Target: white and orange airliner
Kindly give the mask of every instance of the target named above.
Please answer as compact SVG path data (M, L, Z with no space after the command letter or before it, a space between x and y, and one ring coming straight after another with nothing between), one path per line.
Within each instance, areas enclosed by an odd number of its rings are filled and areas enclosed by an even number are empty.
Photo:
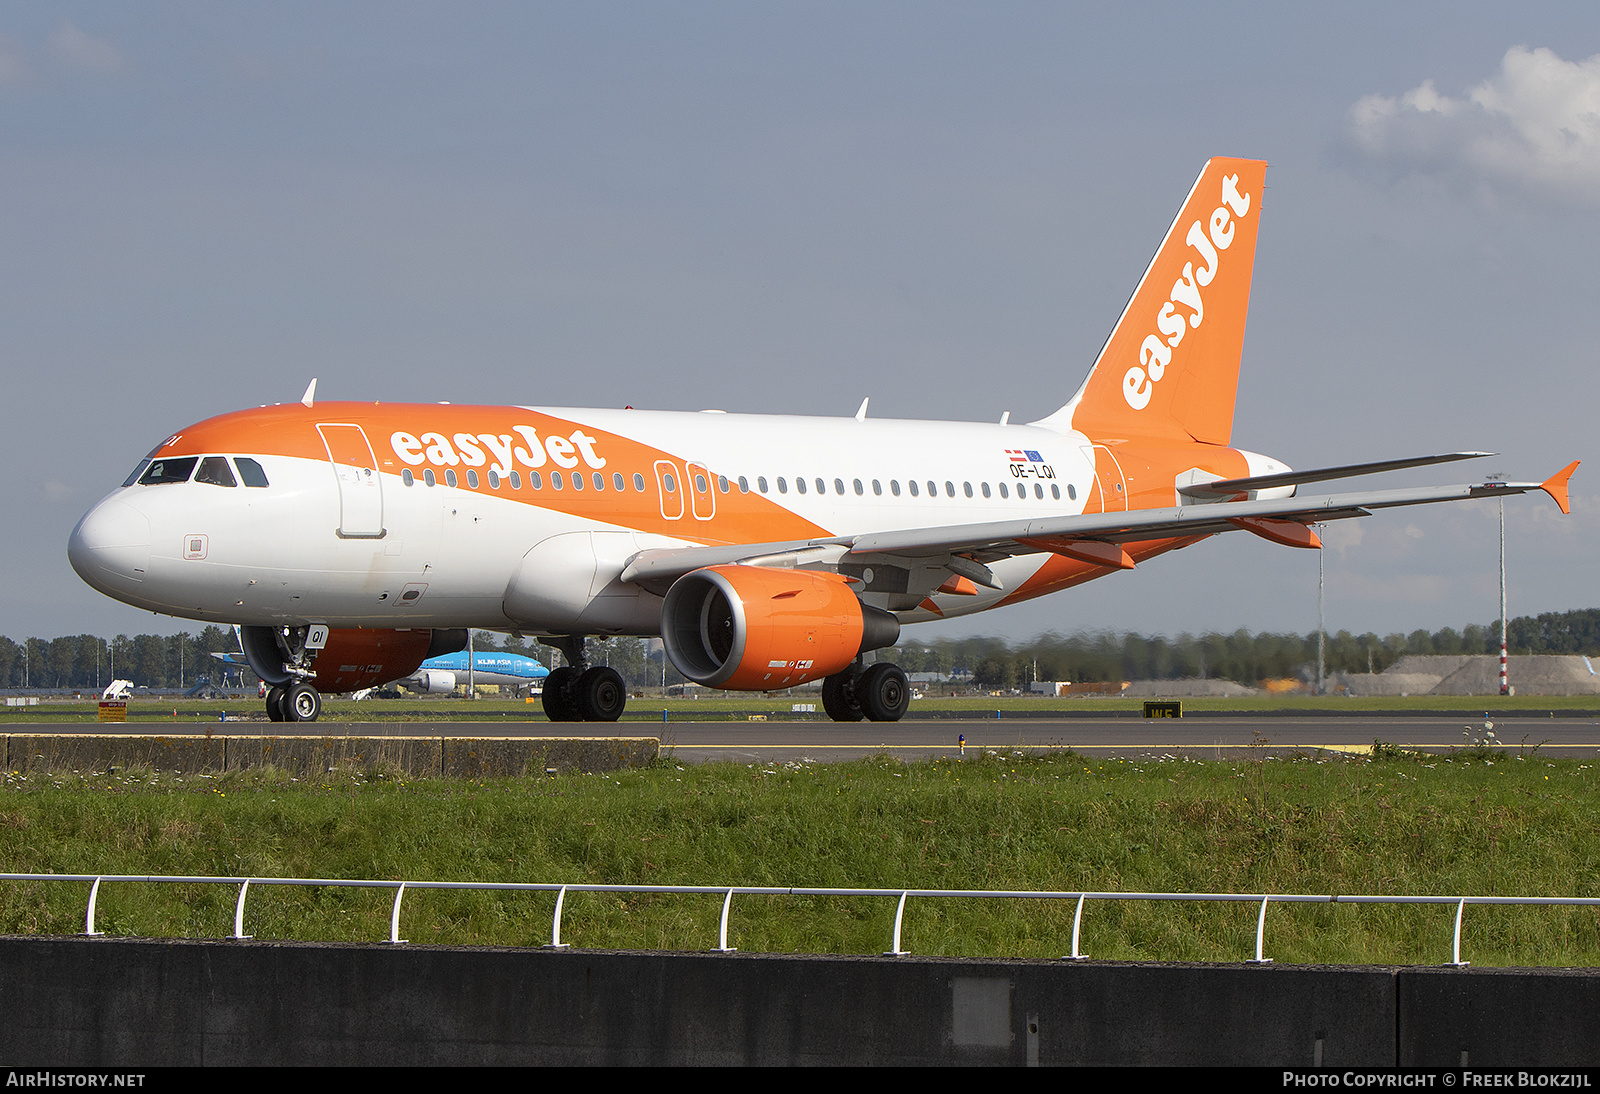
M869 419L866 404L846 418L494 406L316 402L313 383L300 401L217 416L169 435L73 529L68 556L85 582L115 599L172 616L239 626L249 664L272 687L267 704L272 719L315 720L323 692L347 692L411 674L424 659L465 646L467 627L518 632L561 649L568 663L547 677L543 705L551 720L616 720L627 697L617 672L585 662L585 636L657 635L684 676L717 689L775 690L822 678L825 710L836 720L897 720L907 707L906 676L887 661L863 667L863 653L894 645L902 623L968 614L1059 591L1227 530L1243 530L1290 547L1320 547L1311 525L1395 506L1545 491L1567 512L1567 482L1576 462L1544 482L1506 482L1300 497L1299 485L1483 455L1456 453L1304 471L1229 445L1266 164L1213 158L1203 170L1080 390L1058 411L1026 425Z

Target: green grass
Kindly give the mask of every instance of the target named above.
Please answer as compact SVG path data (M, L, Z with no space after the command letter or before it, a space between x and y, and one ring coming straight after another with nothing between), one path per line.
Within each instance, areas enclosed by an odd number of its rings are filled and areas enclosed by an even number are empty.
M1071 753L991 754L905 765L886 758L836 765L699 765L533 780L408 780L381 773L337 772L306 783L269 770L208 777L133 771L91 776L7 775L0 791L0 866L4 871L606 883L1127 891L1600 896L1600 825L1591 763L1474 750L1449 757L1303 758L1233 762L1087 760ZM1440 964L1449 957L1454 906L1280 905L1269 909L1266 953L1280 962ZM1091 901L1084 914L1083 951L1101 959L1232 961L1252 956L1257 905ZM903 944L917 954L1056 957L1070 950L1073 902L923 899L907 903ZM890 946L893 898L735 897L729 941L744 951L878 953ZM562 939L580 947L704 950L716 943L719 897L568 894ZM1462 951L1476 965L1600 965L1600 910L1468 907ZM548 942L554 895L407 891L401 936L419 942L536 945ZM256 937L372 941L387 938L391 891L252 887L245 929ZM233 887L117 883L101 889L96 926L117 935L221 938L232 931ZM0 883L0 933L81 933L86 883Z

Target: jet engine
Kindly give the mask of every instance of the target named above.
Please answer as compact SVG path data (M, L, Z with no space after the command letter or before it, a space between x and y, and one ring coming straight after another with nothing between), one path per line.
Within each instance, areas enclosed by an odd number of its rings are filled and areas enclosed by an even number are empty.
M899 620L889 612L862 603L841 575L817 571L726 564L693 571L675 581L663 603L661 628L664 646L675 667L687 678L708 686L733 690L775 690L838 673L865 651L893 645L899 637Z
M457 674L451 671L427 670L410 677L406 685L410 689L426 694L448 694L454 691L457 684Z

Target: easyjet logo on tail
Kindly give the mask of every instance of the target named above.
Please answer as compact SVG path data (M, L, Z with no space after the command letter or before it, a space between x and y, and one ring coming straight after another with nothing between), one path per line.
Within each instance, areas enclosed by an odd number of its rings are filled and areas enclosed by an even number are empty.
M518 425L512 427L514 434L484 434L455 433L450 438L436 432L423 432L419 436L398 430L391 435L391 446L398 458L412 467L426 463L441 467L462 464L471 467L484 466L493 457L491 468L501 475L509 474L517 464L529 468L542 468L548 460L561 468L574 468L581 460L589 467L597 470L606 466L607 461L595 452L596 438L575 430L567 436L553 435L540 439L534 426Z
M1190 226L1184 242L1198 254L1201 264L1198 269L1193 261L1185 263L1181 276L1173 284L1169 299L1162 305L1155 319L1155 326L1160 333L1147 335L1139 350L1139 364L1130 367L1123 377L1122 392L1127 405L1137 411L1147 407L1172 358L1172 352L1182 341L1189 328L1200 328L1204 318L1204 289L1211 285L1219 269L1220 255L1233 243L1235 228L1232 219L1247 216L1251 206L1251 195L1238 192L1238 174L1222 178L1221 203L1210 214L1207 225L1196 219Z

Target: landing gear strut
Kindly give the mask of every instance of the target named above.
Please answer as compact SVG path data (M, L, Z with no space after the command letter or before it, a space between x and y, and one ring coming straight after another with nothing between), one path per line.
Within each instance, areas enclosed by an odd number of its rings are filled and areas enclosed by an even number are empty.
M320 694L310 681L315 675L311 667L318 652L317 648L308 648L307 641L312 627L278 627L273 632L277 651L288 679L271 687L266 696L265 706L269 721L314 722L320 715L322 700ZM318 646L326 637L326 628L322 628L322 638L318 639Z
M877 663L863 670L858 660L844 670L825 678L822 689L823 709L834 721L849 722L859 721L864 717L873 721L899 721L909 705L910 689L905 673L897 666L886 662Z
M542 696L543 709L551 722L583 721L614 722L621 716L626 704L626 686L620 674L609 667L589 666L584 653L584 636L567 636L559 639L540 639L543 643L560 649L569 664L551 672L545 679Z

